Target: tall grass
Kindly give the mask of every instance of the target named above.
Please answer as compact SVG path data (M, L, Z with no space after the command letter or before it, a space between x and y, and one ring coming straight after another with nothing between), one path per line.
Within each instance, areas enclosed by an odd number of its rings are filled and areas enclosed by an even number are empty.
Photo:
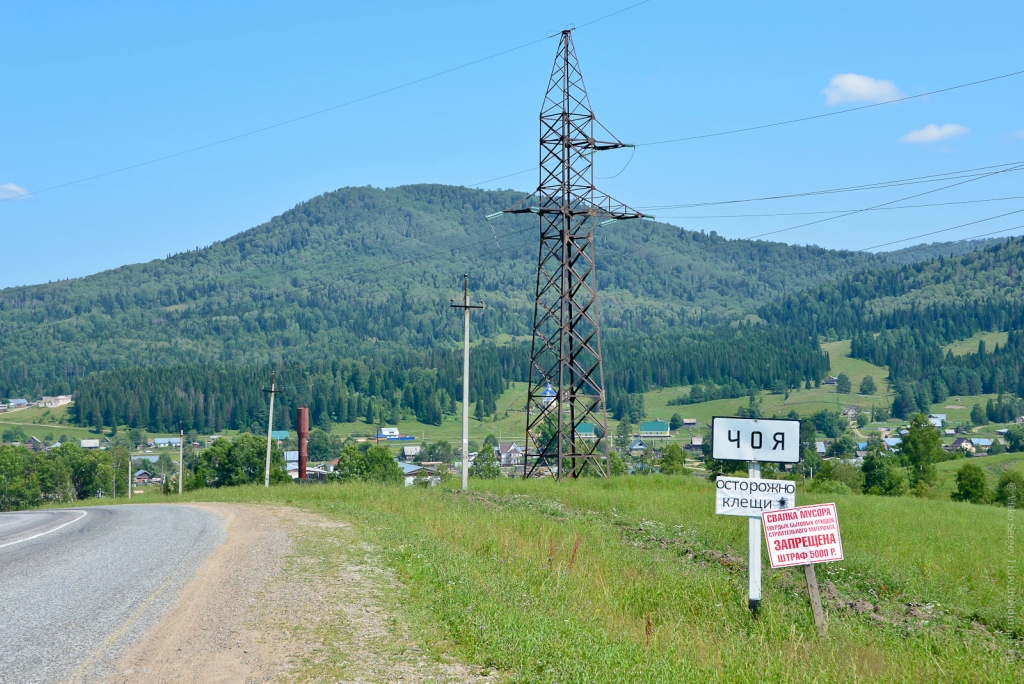
M862 614L830 602L828 639L817 639L799 571L766 571L762 612L754 619L746 609L745 520L713 515L713 490L698 479L654 476L573 482L499 480L476 484L472 492L416 488L401 489L355 484L312 487L236 488L193 493L190 498L301 505L350 520L367 540L376 544L403 581L403 606L427 640L465 660L499 668L513 681L596 682L915 680L1011 681L1021 676L1021 639L1007 632L1006 510L943 502L857 496L837 497L846 561L818 568L821 583L832 582L841 599L869 601L880 610ZM800 504L824 500L803 494Z

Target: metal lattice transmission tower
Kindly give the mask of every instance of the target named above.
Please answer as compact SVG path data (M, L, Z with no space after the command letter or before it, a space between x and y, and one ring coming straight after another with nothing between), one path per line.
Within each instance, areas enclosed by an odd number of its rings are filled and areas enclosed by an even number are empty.
M588 465L604 477L608 475L608 437L594 253L594 227L620 220L641 218L645 215L616 201L594 188L593 155L600 151L629 147L598 124L592 111L573 44L571 29L563 32L540 115L540 181L536 193L528 199L536 205L509 209L506 213L538 213L540 233L530 377L528 386L525 478L556 466L555 477L578 477ZM610 140L598 140L593 133L596 124Z

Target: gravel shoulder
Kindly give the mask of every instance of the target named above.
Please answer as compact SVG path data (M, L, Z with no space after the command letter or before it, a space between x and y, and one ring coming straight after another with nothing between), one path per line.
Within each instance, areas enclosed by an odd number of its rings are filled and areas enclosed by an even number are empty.
M490 682L492 678L472 667L452 661L418 645L407 624L394 609L401 588L394 575L381 564L373 548L359 542L347 524L294 508L229 504L190 504L221 515L225 521L226 540L209 556L163 619L129 650L107 683L323 681L340 682Z

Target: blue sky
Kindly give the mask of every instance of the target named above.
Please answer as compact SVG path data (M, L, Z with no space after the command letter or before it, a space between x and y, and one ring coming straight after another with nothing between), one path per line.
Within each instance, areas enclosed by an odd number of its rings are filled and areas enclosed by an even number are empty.
M7 3L0 29L0 200L190 149L357 98L536 40L628 6L631 1L528 1L513 3L188 3ZM311 196L343 186L435 182L467 185L530 167L537 162L537 114L557 44L553 38L406 88L269 131L150 165L0 204L1 287L75 277L212 243L262 222ZM623 141L640 143L757 125L915 94L1024 69L1019 30L1024 21L1024 4L1012 2L934 3L687 3L654 0L577 31L576 45L596 116ZM1024 75L947 93L794 125L672 144L640 147L626 170L599 187L634 207L697 203L829 189L1024 160ZM855 250L1024 208L1024 199L866 213L772 235L772 239ZM942 186L926 184L863 192L698 208L649 210L673 224L748 238L826 216L727 216L860 209ZM1024 196L1024 171L986 178L907 202L913 204ZM957 239L1024 224L1024 213L941 233L926 240ZM631 153L617 150L599 158L598 175L610 176L622 169ZM491 183L488 187L534 188L533 172Z

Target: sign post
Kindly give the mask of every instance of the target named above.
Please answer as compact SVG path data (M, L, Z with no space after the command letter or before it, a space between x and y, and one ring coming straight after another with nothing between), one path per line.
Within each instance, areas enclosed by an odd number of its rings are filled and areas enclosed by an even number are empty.
M761 514L770 561L773 568L804 566L815 621L820 637L826 636L826 627L814 567L815 563L844 560L836 506L833 502L815 505L798 507L783 511L766 511Z
M713 444L712 457L716 460L746 461L748 465L747 492L750 496L739 497L738 507L746 512L726 512L717 504L720 496L716 493L716 513L730 515L744 515L748 517L748 607L753 614L757 612L761 598L761 516L763 510L787 508L795 505L795 485L778 481L772 481L768 488L782 487L777 498L774 491L762 491L764 484L760 477L761 462L799 463L799 421L790 420L714 417L712 422ZM716 485L716 491L729 489L729 481L742 478L720 478Z

